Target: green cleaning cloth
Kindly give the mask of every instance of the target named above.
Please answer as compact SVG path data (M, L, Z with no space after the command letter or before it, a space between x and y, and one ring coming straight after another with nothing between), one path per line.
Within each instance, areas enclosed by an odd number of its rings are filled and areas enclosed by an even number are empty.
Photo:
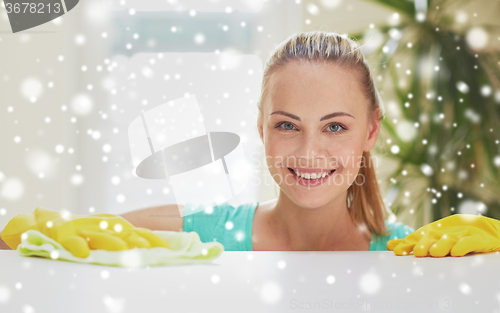
M36 230L27 230L21 237L21 244L16 248L21 256L37 256L57 260L61 260L80 263L106 265L110 266L127 267L166 266L172 265L199 264L209 263L220 256L224 250L224 246L218 242L201 242L199 235L195 232L151 231L168 243L171 249L161 247L147 248L136 248L129 250L119 251L91 250L89 256L85 258L75 257L59 243Z

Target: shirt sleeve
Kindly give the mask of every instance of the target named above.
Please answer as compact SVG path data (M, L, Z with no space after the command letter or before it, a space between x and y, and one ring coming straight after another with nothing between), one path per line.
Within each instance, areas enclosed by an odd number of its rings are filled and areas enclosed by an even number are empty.
M227 216L227 210L224 210L225 206L217 206L195 205L187 203L184 210L186 212L192 211L196 211L197 213L186 215L184 215L183 220L183 232L190 232L194 231L199 234L201 242L207 242L214 241L213 234L217 226L221 220L226 220Z
M185 207L185 212L197 212L184 216L184 222L183 231L188 232L194 231L199 234L201 242L207 242L216 241L224 245L225 251L253 251L251 239L254 212L258 203L248 203L235 207L226 202L218 205L204 207L203 205L197 206L189 205L189 207Z

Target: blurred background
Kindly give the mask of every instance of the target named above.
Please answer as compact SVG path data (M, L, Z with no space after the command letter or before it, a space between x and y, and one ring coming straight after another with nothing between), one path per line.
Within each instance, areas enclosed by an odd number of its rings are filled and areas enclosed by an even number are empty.
M117 214L146 207L175 203L175 197L167 181L141 179L134 174L127 134L128 124L141 113L165 102L202 90L191 86L197 74L193 61L200 53L211 58L210 70L239 74L244 84L236 89L215 81L207 81L208 92L197 95L206 131L230 131L240 135L251 170L251 179L245 191L229 201L232 205L253 201L264 201L277 197L278 189L264 165L262 146L256 130L257 104L263 65L274 47L295 32L313 30L335 31L359 41L363 52L367 57L386 110L382 131L373 154L379 157L378 178L387 204L400 221L415 228L453 213L480 214L500 219L500 18L500 1L308 0L170 0L159 3L152 1L84 0L68 13L50 22L19 33L12 33L4 5L0 9L0 230L16 214L32 211L38 206L81 214L104 213ZM134 73L126 71L128 62L143 59L144 66ZM179 65L158 72L154 66L163 60ZM146 92L144 87L152 82L165 84L160 90Z

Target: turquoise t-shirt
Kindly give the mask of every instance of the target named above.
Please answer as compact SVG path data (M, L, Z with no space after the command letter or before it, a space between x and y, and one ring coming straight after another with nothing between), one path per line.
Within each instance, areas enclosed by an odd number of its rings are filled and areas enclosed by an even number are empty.
M202 242L218 241L225 247L225 251L253 251L252 240L252 228L255 210L259 202L246 203L235 208L226 202L219 205L208 207L202 211L204 205L198 206L192 206L188 203L185 207L185 211L192 209L198 212L196 213L184 216L184 220L183 231L188 232L194 231L198 233ZM389 240L403 238L415 230L409 226L405 225L400 222L389 222L385 221L387 231L391 234L386 236L375 236L372 232L372 238L369 251L388 251L386 245Z

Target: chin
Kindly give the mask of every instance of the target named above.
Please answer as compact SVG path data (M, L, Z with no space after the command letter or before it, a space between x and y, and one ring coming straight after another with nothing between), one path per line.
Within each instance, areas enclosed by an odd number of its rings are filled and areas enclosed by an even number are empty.
M326 205L332 201L331 194L325 193L325 191L321 192L317 191L311 192L311 190L307 191L290 190L290 186L288 192L285 193L289 195L290 200L300 207L308 209L312 209L322 207Z
M298 206L305 209L315 209L326 206L327 204L327 202L322 202L316 201L318 202L313 203L306 201L304 201L301 199L293 202Z

